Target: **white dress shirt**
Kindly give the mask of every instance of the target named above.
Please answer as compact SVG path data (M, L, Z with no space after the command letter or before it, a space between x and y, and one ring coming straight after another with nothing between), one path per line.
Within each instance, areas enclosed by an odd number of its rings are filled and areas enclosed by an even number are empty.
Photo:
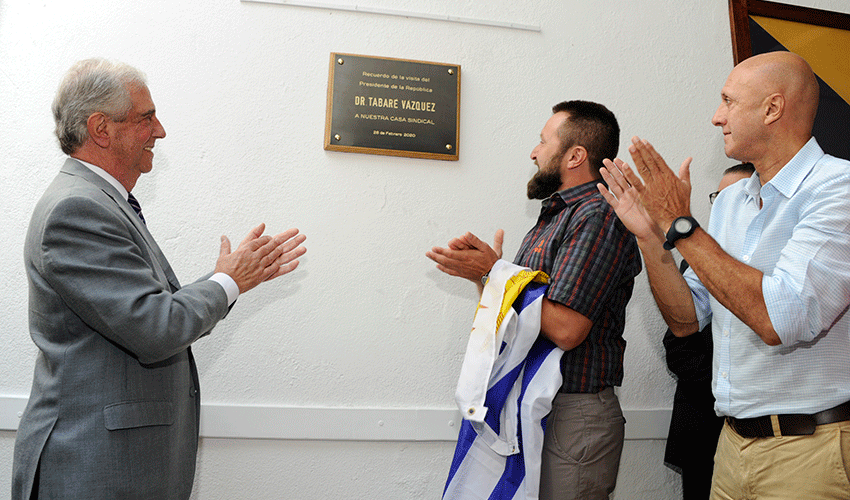
M225 273L219 272L213 274L209 279L221 285L227 295L228 305L232 305L239 296L239 291L238 286L232 278ZM129 194L125 187L116 179L104 170L90 163L74 158L88 168L93 172L104 179L118 191L126 201Z

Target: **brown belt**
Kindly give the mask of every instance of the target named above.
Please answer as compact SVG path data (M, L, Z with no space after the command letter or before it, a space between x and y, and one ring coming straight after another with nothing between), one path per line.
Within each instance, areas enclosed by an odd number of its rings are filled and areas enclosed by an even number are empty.
M834 407L811 415L803 414L794 414L774 415L777 419L780 433L775 435L771 416L766 416L751 418L739 419L732 417L725 417L732 429L741 436L747 438L756 438L780 436L789 436L810 435L814 433L817 426L837 422L850 420L850 401Z

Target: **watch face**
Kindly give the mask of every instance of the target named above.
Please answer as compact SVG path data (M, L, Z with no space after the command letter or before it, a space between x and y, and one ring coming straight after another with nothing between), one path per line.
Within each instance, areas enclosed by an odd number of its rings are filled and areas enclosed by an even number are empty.
M686 233L692 228L692 224L689 220L685 219L677 219L674 224L675 224L675 230L680 233Z

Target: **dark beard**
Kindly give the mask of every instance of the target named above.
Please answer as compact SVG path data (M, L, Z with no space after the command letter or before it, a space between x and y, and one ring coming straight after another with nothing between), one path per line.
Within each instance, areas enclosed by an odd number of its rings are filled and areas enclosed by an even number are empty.
M530 200L537 199L542 200L546 199L554 193L558 191L562 183L560 171L547 168L540 168L529 181L527 185L527 195Z

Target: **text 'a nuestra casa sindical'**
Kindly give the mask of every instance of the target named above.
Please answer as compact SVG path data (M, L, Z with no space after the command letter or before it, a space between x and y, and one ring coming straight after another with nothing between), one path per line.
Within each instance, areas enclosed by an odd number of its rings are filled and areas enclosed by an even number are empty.
M386 115L376 114L367 114L356 114L354 117L358 119L384 121L397 122L425 125L435 125L433 120L425 118L403 117Z

